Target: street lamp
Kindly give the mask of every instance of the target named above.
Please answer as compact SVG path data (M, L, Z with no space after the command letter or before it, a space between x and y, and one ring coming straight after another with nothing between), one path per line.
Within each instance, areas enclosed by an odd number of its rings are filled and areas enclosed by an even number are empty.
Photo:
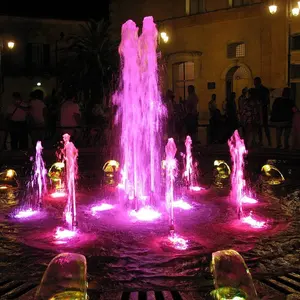
M288 51L287 80L287 86L290 87L291 75L291 70L290 72L291 66L291 21L292 17L296 17L299 15L300 11L300 1L297 2L298 6L299 7L295 7L291 8L292 7L291 2L293 0L287 0L286 2L286 6L288 26ZM269 11L272 15L276 14L277 10L277 6L274 2L273 4L269 6Z
M7 42L7 45L10 50L12 50L14 48L15 44L15 42L10 40L10 41Z
M166 43L169 41L169 37L166 32L164 32L164 31L160 33L160 36L163 42Z

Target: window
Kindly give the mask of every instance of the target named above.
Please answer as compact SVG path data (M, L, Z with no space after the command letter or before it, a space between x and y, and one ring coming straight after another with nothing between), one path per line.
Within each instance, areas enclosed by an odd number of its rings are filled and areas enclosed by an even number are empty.
M205 0L186 0L187 14L195 14L200 13L205 11Z
M232 7L236 7L245 6L251 4L251 0L229 0L229 6Z
M300 64L292 64L291 67L291 71L290 69L291 75L291 79L300 79Z
M192 62L181 62L183 63L174 64L173 67L173 86L176 98L177 99L181 98L186 100L187 96L187 90L189 85L194 85L194 63Z
M27 43L26 54L26 61L27 67L37 69L44 69L49 67L50 65L50 45L48 44L34 43L29 43L28 45Z
M238 43L233 43L228 45L227 48L227 57L230 58L238 58L245 57L245 43L240 42Z
M300 50L300 33L299 35L295 35L291 37L291 49L294 50Z

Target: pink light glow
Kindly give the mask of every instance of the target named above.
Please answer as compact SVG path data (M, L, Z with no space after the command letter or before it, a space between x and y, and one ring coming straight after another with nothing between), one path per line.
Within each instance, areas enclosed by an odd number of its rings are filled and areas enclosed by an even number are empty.
M172 236L171 234L168 238L168 240L172 243L174 248L178 250L186 250L188 247L188 241L180 237L175 234Z
M19 212L15 215L15 218L29 218L37 214L39 212L36 210L32 210L32 208L30 208L26 210L17 211Z
M138 28L134 22L130 20L123 24L122 29L122 37L119 51L122 61L122 73L119 90L113 97L114 104L118 105L118 110L116 116L116 122L121 123L121 141L123 168L122 171L122 183L125 189L128 198L136 200L135 207L138 207L137 201L141 201L143 195L159 194L160 184L160 167L161 157L160 144L162 139L161 124L162 118L165 113L165 109L161 101L158 81L157 62L157 29L152 17L146 17L143 21L143 29L140 38L138 35Z
M173 207L174 197L174 183L176 175L177 169L177 163L175 157L177 150L175 143L173 138L169 138L168 141L167 145L165 146L166 158L166 206L169 211L169 224L171 228L172 231L174 231L174 211Z
M237 211L239 218L243 213L243 207L242 199L245 186L244 173L244 157L247 153L243 139L241 139L237 130L236 130L233 135L228 141L231 157L233 165L232 167L231 182L231 191L230 196L232 200L236 203L237 207Z
M241 203L248 204L255 204L259 202L255 199L251 197L244 195L241 200L243 202Z
M192 145L192 140L190 136L187 136L185 141L186 151L186 158L184 174L183 174L187 183L188 186L191 186L192 184L193 166L193 162L191 149Z
M58 227L55 233L55 239L59 240L70 239L71 239L76 236L76 231L74 231L66 229L59 227Z
M192 191L197 192L201 191L206 189L205 188L198 186L190 186L189 189Z
M130 212L130 216L135 218L140 221L152 221L157 219L160 218L161 215L162 214L154 210L150 206L146 206L137 211L133 210Z
M72 142L70 142L70 134L63 134L64 145L64 149L66 164L67 191L68 195L67 204L64 212L66 221L71 227L76 226L76 197L75 184L75 180L77 176L78 167L77 165L78 151Z
M176 208L180 208L184 210L188 210L192 209L192 206L188 203L181 199L178 200L173 202L173 207Z
M61 198L66 196L66 193L63 191L56 191L52 193L51 196L53 198Z
M34 175L31 184L34 189L37 185L38 197L38 201L39 205L41 205L43 196L47 193L47 189L46 178L47 172L42 156L42 152L43 148L41 142L42 141L38 141L36 145L36 151L34 167Z
M97 212L110 210L114 208L114 206L110 204L106 203L102 203L99 205L93 206L91 209L93 215L95 215Z
M253 218L252 213L252 211L249 216L245 217L242 218L242 223L244 223L249 225L254 228L261 228L265 227L266 223L267 222L262 221L258 221Z

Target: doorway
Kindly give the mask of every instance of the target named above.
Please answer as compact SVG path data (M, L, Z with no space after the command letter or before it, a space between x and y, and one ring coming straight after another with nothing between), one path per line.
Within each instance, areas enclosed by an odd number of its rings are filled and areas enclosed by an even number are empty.
M246 88L250 88L252 85L252 79L247 68L243 66L232 66L228 71L225 78L226 82L226 96L227 98L232 94L230 93L235 92L237 97L239 97L242 93L243 88L248 87Z

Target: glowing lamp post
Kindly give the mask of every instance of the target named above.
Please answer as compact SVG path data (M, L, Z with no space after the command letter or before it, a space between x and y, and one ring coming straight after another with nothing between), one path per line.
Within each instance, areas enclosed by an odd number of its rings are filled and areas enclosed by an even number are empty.
M288 26L288 48L287 77L287 83L288 87L290 87L291 79L291 25L292 17L296 17L299 16L300 10L300 1L297 2L298 6L299 7L292 7L291 2L291 0L287 0L286 3L286 7ZM273 4L269 6L269 10L270 14L274 15L277 13L278 7L274 2Z

